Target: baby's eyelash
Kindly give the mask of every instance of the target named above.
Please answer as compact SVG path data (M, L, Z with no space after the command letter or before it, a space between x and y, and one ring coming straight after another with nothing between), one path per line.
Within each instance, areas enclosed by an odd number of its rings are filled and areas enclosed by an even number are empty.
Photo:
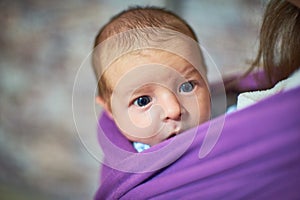
M187 81L183 83L179 86L179 89L178 89L181 94L181 92L183 93L187 93L192 92L195 88L197 84L196 81Z
M144 107L148 105L152 100L152 98L150 96L146 95L142 96L139 97L134 99L131 104L135 105L139 107Z

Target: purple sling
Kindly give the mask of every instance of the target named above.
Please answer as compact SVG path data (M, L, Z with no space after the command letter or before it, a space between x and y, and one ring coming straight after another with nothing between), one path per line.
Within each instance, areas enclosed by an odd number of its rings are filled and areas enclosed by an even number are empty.
M147 163L144 157L132 159L134 150L130 142L125 139L118 130L113 122L104 114L100 117L99 141L105 155L105 161L108 165L102 165L101 184L94 199L183 199L300 199L300 87L292 90L275 95L247 108L225 116L225 122L220 137L211 152L205 158L199 158L199 150L209 126L209 122L187 131L171 139L152 147L139 155L147 155L171 145L174 150L170 156L167 151L161 151L160 158ZM126 172L110 168L117 163L123 169L130 172ZM145 172L134 173L135 166L144 167ZM111 146L119 147L125 151L115 154ZM212 120L212 122L220 120L224 115Z

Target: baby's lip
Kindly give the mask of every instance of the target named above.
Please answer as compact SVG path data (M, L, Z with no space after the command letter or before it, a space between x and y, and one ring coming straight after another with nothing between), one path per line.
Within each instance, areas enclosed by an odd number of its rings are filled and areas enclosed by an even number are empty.
M173 132L165 139L170 139L170 138L174 137L179 134L179 132L181 131L177 130Z
M171 133L173 134L169 134L171 135L165 139L169 139L176 136L178 134L174 133Z
M174 137L180 133L181 132L181 128L180 124L171 124L169 131L170 131L168 135L168 137L166 137L166 140Z

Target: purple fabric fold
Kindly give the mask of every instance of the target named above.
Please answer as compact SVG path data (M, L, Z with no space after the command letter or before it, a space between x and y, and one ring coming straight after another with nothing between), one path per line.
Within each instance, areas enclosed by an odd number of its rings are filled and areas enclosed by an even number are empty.
M105 156L101 177L101 184L94 199L178 199L182 198L187 199L300 199L300 193L300 136L300 87L292 90L275 95L247 108L225 116L225 122L220 137L211 152L204 158L199 159L199 151L210 123L218 120L218 118L187 131L171 139L153 147L140 154L145 155L161 151L174 143L172 154L162 153L160 159L153 160L150 165L165 166L161 168L150 168L149 163L143 166L145 157L137 158L135 163L127 162L135 155L132 145L120 133L113 122L104 113L99 119L99 141L104 152ZM150 169L139 173L125 172L112 166L113 162L123 165L130 165L129 170L136 164ZM121 153L115 156L115 151L110 149L110 146L119 148ZM177 150L174 146L178 146L178 157L174 156ZM179 146L184 146L188 147L182 151Z

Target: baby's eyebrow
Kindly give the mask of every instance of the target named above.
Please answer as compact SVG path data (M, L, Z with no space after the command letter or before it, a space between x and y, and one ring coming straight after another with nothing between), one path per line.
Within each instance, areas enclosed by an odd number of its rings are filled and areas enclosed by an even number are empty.
M153 90L152 86L153 82L152 84L150 83L145 85L144 85L134 90L134 93L148 92Z
M136 93L149 92L149 90L151 90L150 84L146 84L141 86L137 86L136 84L132 84L134 85L130 85L129 88L128 86L125 92L127 94L131 94L135 93L136 95Z
M187 78L192 77L196 75L200 75L202 77L199 71L194 67L190 65L187 65L183 67L182 70L180 70L183 76Z

